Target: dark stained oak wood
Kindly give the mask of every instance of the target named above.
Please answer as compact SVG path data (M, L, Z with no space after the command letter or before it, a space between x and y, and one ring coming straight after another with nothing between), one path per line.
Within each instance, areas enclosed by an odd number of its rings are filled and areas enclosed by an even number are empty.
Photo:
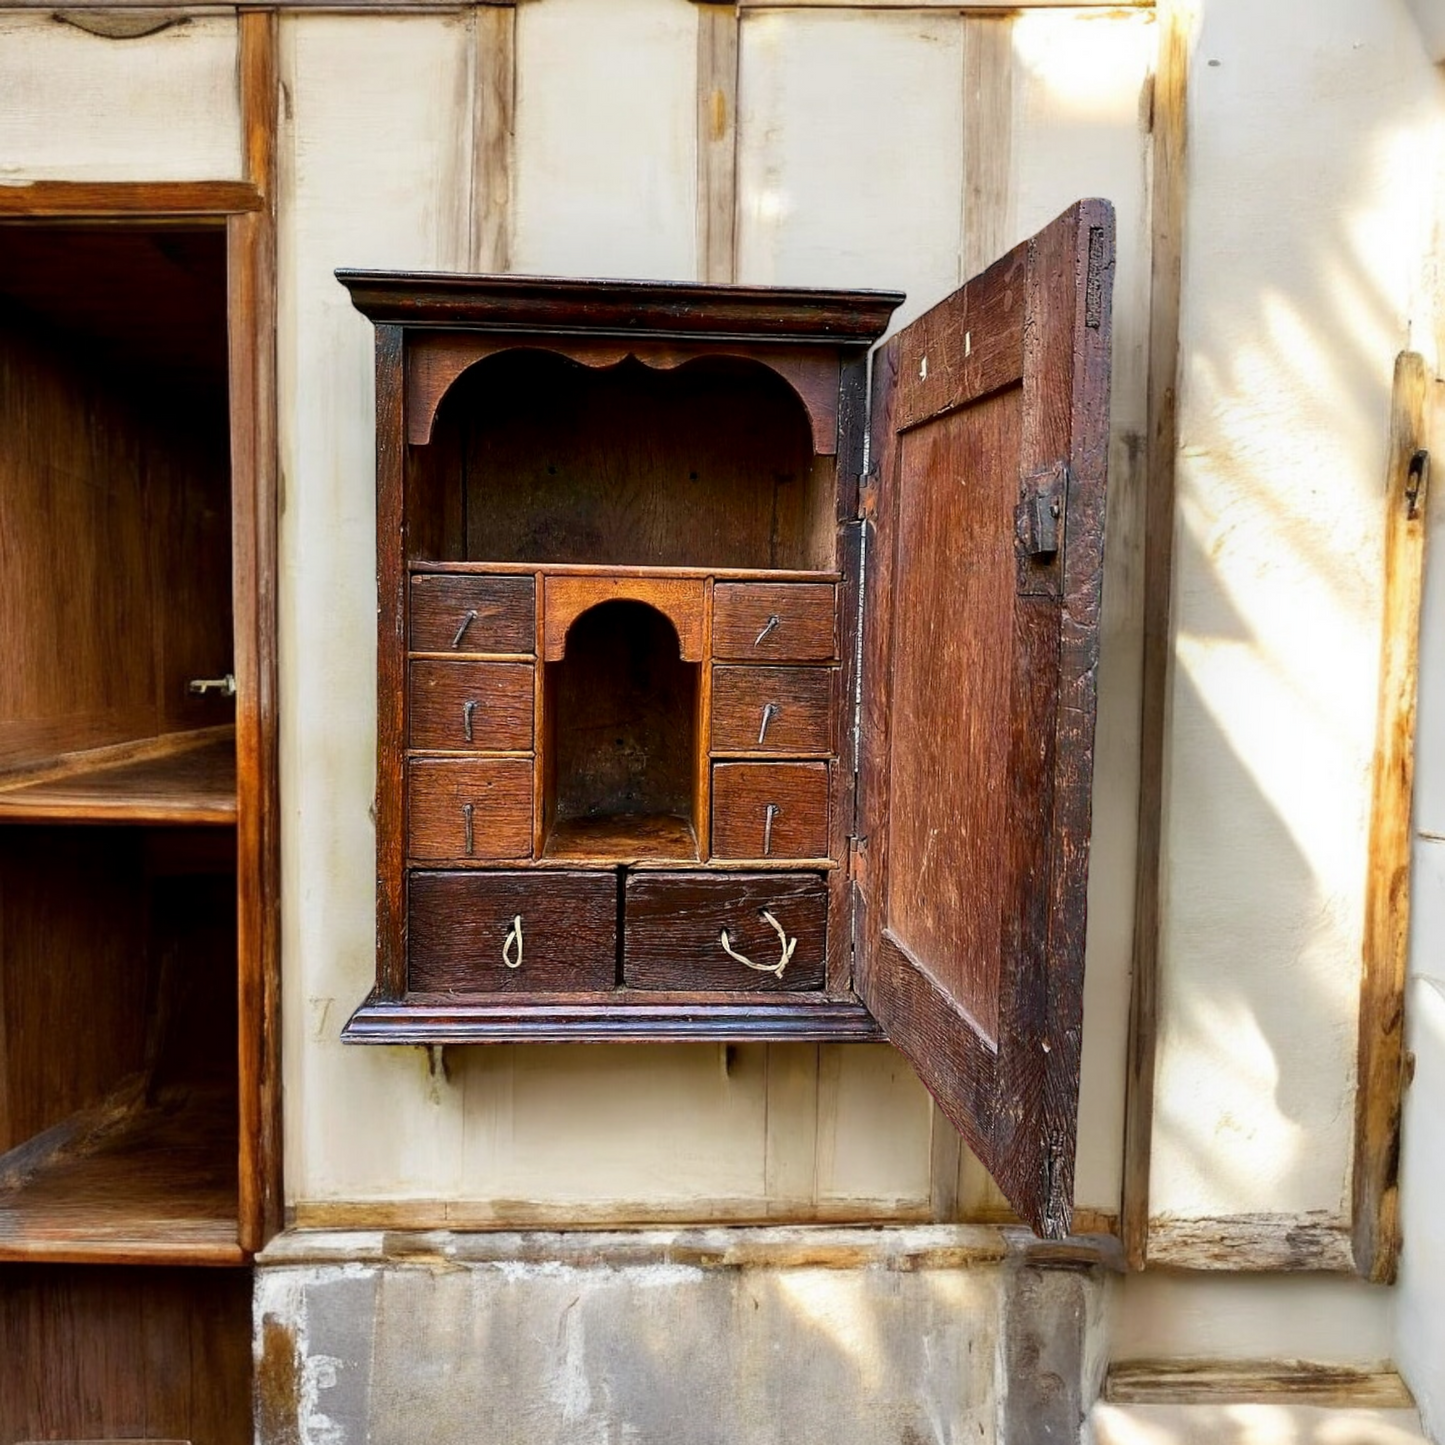
M699 666L681 659L677 634L668 618L641 601L607 601L584 612L569 630L566 657L546 666L545 728L538 744L550 760L544 805L550 837L565 825L603 818L622 822L626 817L682 819L691 824L693 833L705 832L705 821L689 817L695 800L695 773L700 745L698 721ZM631 855L634 846L623 837L619 862ZM702 593L700 582L686 585Z
M469 752L528 751L533 747L534 667L532 663L414 660L409 664L409 737L411 748Z
M874 448L880 472L863 505L878 529L870 554L860 807L858 992L1029 1225L1052 1239L1069 1233L1076 1138L1085 904L1106 451L1113 218L1107 202L1083 201L893 339L875 364ZM1041 546L1033 478L1057 476L1065 468L1056 545Z
M0 186L0 216L72 218L218 216L259 211L265 202L257 186L247 181L110 182L43 180Z
M531 857L533 842L533 808L532 765L530 758L493 758L469 760L414 759L407 765L408 857L420 861L463 859L518 859Z
M410 648L416 652L529 654L534 648L535 585L530 577L459 577L422 574L412 577L410 592Z
M353 1014L341 1034L344 1041L356 1043L432 1044L503 1042L814 1042L879 1041L883 1036L878 1024L856 1000L813 992L669 994L623 990L600 994L532 997L501 996L494 1001L413 995L400 1002L372 994Z
M239 1264L245 1259L237 1237L236 1092L233 1084L201 1090L176 1086L159 1089L154 1097L119 1111L96 1108L77 1125L52 1131L64 1137L52 1142L44 1135L36 1143L51 1144L35 1158L0 1156L0 1260L38 1260L105 1263Z
M251 1279L248 1271L143 1267L101 1268L52 1264L5 1265L0 1303L0 1438L7 1442L168 1440L193 1445L250 1445L251 1439Z
M838 673L830 668L717 666L712 670L711 745L713 753L738 753L781 756L830 753L835 743Z
M820 876L678 873L646 873L627 876L624 890L622 982L629 988L684 990L787 991L821 989L826 977L827 890ZM781 974L763 972L733 958L722 945L725 931L728 947L752 963L769 967L784 963ZM762 914L770 913L786 934L786 944Z
M829 855L829 765L824 762L726 762L713 765L712 850L717 857L737 859L822 858Z
M165 741L167 745L135 760L116 760L111 749L99 750L92 766L87 766L83 755L69 755L67 770L41 781L17 782L0 774L0 822L70 821L80 823L153 823L234 825L236 821L236 746L232 729L223 729L220 737L205 735L193 742L184 735Z
M667 860L690 861L699 858L699 843L689 818L663 813L630 813L560 819L554 822L545 840L545 858L555 861L565 860L612 866L626 862Z
M599 575L573 575L547 576L544 581L543 657L549 662L560 662L566 655L570 630L582 615L607 602L628 601L640 603L665 617L676 633L678 654L685 662L701 662L706 654L704 621L706 590L703 578L666 578L618 575L599 569Z
M450 326L537 334L554 331L634 337L693 337L831 345L872 343L904 297L897 292L714 285L679 282L573 279L516 275L462 275L446 273L409 273L341 269L336 273L358 310L378 324Z
M838 620L835 588L816 584L746 582L720 582L714 587L713 652L717 658L753 662L816 662L833 660L838 654Z
M612 986L616 975L618 910L616 873L552 873L522 872L442 873L414 872L408 880L409 940L409 990L431 994L524 993L536 991L594 991Z

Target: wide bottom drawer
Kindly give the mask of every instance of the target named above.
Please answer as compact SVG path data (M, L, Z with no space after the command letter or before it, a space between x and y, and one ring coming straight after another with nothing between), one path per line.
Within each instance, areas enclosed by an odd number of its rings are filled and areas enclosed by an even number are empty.
M827 887L819 875L660 873L637 873L627 877L624 896L623 981L629 988L690 991L818 990L824 986L826 975Z
M616 986L617 885L614 873L533 872L413 872L408 881L408 987L411 992L441 993L538 992L607 990Z

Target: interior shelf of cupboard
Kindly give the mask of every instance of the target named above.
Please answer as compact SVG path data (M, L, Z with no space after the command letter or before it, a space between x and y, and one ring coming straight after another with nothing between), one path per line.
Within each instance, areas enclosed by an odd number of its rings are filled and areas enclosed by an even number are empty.
M234 727L226 726L175 734L135 743L68 754L49 767L0 776L0 822L44 822L233 825L236 820L236 772Z
M78 1113L0 1157L0 1260L229 1265L245 1260L238 1240L237 1102L234 1086L171 1084L148 1094L138 1086L119 1091L100 1106Z

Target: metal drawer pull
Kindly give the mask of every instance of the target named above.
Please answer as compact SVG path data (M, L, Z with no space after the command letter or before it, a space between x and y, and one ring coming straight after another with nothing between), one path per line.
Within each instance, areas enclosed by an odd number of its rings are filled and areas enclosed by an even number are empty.
M468 611L452 640L451 646L453 650L458 649L466 632L472 623L477 620L478 612L474 609Z
M781 710L779 705L774 702L768 702L763 709L760 729L757 740L759 745L763 745L768 727Z
M523 920L521 915L516 915L508 932L502 952L502 961L508 969L519 969L523 962L523 937L522 928ZM515 960L510 955L514 943L516 951Z
M755 640L754 647L757 648L763 641L780 623L780 616L772 613L769 617L764 627L760 632Z
M462 805L462 810L464 819L465 849L466 856L472 857L474 849L473 820L474 805L470 802Z
M474 715L478 705L476 700L470 700L463 704L462 712L465 740L469 743L474 742L473 729L473 723Z
M770 912L761 909L760 915L777 933L782 949L780 960L772 965L755 963L731 948L728 930L724 928L720 934L721 947L728 956L752 970L771 974L781 980L785 970L793 955L797 944L797 938L789 939L784 929Z
M781 811L780 806L770 802L766 807L765 812L764 844L763 853L765 857L770 856L772 828L775 817L780 815Z

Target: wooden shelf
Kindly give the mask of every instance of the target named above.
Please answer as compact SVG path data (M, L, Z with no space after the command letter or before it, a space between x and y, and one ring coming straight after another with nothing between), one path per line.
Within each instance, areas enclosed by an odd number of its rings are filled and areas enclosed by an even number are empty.
M153 740L147 744L72 754L39 776L29 772L12 781L0 781L0 822L49 822L234 825L236 818L236 767L233 729L219 729Z
M641 814L593 817L558 820L551 830L544 852L548 860L629 862L642 859L698 862L699 852L694 829L688 819L668 814Z
M215 1265L240 1264L246 1258L238 1243L237 1106L234 1089L173 1086L161 1090L155 1098L104 1105L80 1114L0 1158L0 1260Z

